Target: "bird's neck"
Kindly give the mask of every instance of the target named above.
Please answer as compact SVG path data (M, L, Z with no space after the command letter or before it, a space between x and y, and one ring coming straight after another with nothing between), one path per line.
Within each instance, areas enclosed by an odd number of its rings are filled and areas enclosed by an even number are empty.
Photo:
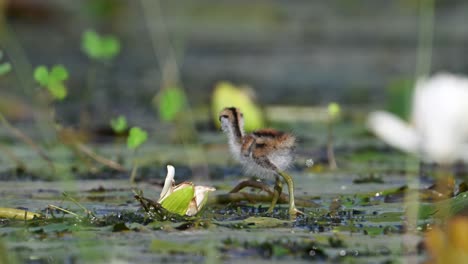
M237 123L232 123L228 132L229 140L230 141L233 143L240 145L242 144L242 139L244 136L244 132L241 126Z
M243 124L243 120L239 120L236 118L235 118L230 125L228 133L229 139L233 143L237 144L240 146L242 143L242 138L244 137Z
M229 139L229 143L230 149L234 156L239 156L240 154L240 149L242 144L242 140L244 136L244 132L243 130L242 123L240 122L234 122L232 123L231 123L226 132Z

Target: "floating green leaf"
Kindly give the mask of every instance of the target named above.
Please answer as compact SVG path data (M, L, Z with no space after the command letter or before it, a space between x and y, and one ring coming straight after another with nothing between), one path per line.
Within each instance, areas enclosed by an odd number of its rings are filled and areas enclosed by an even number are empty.
M188 185L173 192L168 196L161 202L162 207L171 212L174 213L181 215L185 215L189 207L190 202L191 202L194 197L194 186L192 185Z
M44 226L39 226L30 228L29 231L33 233L39 234L52 233L58 233L72 231L76 231L80 229L80 227L76 226L72 226L66 223L52 223Z
M117 55L120 51L120 42L116 37L112 36L101 36L93 30L88 30L83 33L82 40L82 49L89 57L93 59L104 60L111 59Z
M125 117L121 115L116 118L111 119L110 124L112 128L115 133L121 133L127 129L127 121Z
M127 139L127 145L129 149L135 149L137 148L147 140L147 132L142 129L138 127L132 127L130 130L129 135Z
M181 88L173 87L171 88L163 89L159 97L159 114L161 119L165 121L173 121L177 116L184 108L186 105L186 97L184 92Z

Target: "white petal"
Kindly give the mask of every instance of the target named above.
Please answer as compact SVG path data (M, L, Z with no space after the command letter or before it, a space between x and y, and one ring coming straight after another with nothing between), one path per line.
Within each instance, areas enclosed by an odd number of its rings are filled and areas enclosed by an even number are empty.
M418 135L414 128L396 116L390 113L382 111L377 111L371 113L368 118L368 122L367 124L371 131L372 131L380 138L390 145L406 152L413 153L417 153L420 140Z
M421 154L424 158L441 163L451 163L459 159L468 160L468 155L466 147L468 143L468 77L446 73L440 73L428 78L422 78L417 81L413 96L411 114L411 123L413 127L389 113L383 112L377 112L371 113L368 119L368 126L374 133L389 144L406 152Z
M203 201L204 200L207 193L210 192L215 191L216 189L212 187L202 186L195 186L195 199L196 205L198 209L201 209L200 206Z
M173 189L174 188L172 188L175 181L174 182L175 168L171 165L167 165L167 174L166 176L164 185L159 198L158 203L160 203L168 196L172 193Z

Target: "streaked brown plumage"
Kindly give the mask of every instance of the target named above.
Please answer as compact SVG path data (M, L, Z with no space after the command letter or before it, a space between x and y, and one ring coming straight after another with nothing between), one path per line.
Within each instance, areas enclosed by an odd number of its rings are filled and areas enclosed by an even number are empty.
M247 173L260 176L274 176L276 179L275 191L280 192L275 194L269 212L272 211L281 192L281 182L279 177L282 176L288 185L290 200L290 213L295 214L298 212L295 207L293 189L293 182L291 177L283 172L291 165L293 158L293 150L295 146L295 138L293 135L272 129L264 129L258 130L246 135L243 130L244 121L243 120L243 115L238 108L230 107L222 110L219 115L222 129L228 136L229 144L231 152L236 159L245 167Z

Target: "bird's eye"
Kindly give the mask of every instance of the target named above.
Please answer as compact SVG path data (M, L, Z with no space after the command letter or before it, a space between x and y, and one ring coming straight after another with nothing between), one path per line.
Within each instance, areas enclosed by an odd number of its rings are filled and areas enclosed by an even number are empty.
M221 115L219 118L220 122L222 118L228 118L228 115Z

